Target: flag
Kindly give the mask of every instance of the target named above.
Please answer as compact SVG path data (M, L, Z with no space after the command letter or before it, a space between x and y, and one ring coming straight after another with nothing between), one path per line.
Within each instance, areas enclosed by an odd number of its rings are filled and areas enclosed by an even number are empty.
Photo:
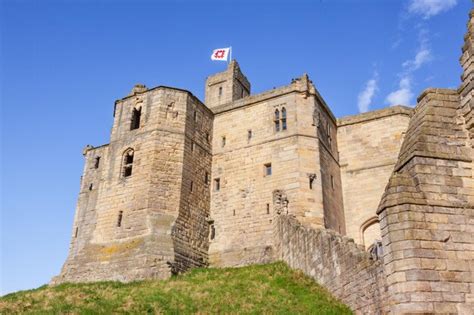
M231 48L229 47L227 48L223 48L215 49L212 54L211 56L211 60L218 60L227 61L229 53Z

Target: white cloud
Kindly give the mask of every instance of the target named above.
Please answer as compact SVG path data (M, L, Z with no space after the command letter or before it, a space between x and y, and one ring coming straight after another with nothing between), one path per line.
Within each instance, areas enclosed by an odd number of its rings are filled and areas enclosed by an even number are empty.
M358 96L358 104L359 112L363 113L368 111L373 98L373 97L378 89L377 82L378 84L378 76L377 72L374 72L374 74L371 79L368 80L366 84L365 89L360 92Z
M407 71L413 71L418 69L423 65L431 61L432 59L432 54L430 49L421 47L420 48L414 58L415 59L405 61L402 65Z
M445 11L447 11L453 7L457 4L457 0L411 0L408 9L409 13L422 15L424 19L428 19Z
M413 97L414 95L411 88L411 79L407 76L403 77L402 77L399 83L399 89L390 93L386 98L386 103L390 105L390 106L399 105L410 105Z

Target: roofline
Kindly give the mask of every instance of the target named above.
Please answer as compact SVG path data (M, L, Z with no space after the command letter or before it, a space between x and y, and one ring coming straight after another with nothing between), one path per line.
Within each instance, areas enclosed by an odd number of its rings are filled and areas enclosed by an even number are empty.
M414 114L414 108L409 107L401 105L397 105L377 110L367 112L355 115L351 115L342 117L337 119L337 127L342 127L355 124L364 123L369 121L376 120L391 116L398 115L404 115L410 117Z

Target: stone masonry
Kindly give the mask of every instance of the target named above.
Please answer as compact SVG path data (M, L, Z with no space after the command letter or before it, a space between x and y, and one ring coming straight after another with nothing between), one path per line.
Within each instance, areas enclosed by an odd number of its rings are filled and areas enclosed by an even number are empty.
M127 96L115 102L114 119L109 145L84 147L85 163L75 215L68 257L60 273L51 283L117 280L163 279L195 267L213 266L217 267L238 266L282 260L312 277L359 314L422 314L433 313L471 314L474 309L474 82L474 14L471 10L460 62L463 70L458 90L429 88L419 95L417 107L395 106L376 111L337 119L307 75L292 79L288 85L252 95L250 82L233 59L225 71L209 76L206 81L204 104L187 90L162 86L149 88L138 83Z

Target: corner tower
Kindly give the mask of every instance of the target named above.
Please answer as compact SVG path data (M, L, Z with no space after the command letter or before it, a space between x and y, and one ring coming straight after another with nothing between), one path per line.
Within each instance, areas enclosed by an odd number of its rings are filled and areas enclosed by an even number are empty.
M241 71L238 63L236 60L232 60L225 71L217 73L208 77L206 81L205 92L205 103L208 108L212 108L220 105L232 102L250 95L250 83Z

